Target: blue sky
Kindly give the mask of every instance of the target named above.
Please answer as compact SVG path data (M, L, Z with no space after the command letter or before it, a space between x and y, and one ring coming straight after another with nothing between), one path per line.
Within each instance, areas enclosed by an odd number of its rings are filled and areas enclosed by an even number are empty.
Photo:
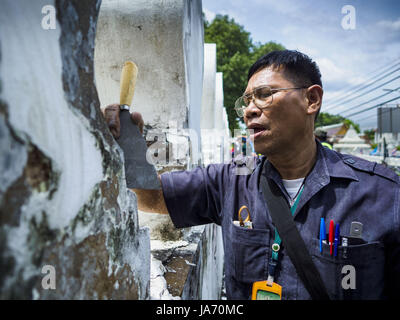
M216 14L227 14L249 31L254 42L262 42L275 41L290 49L296 49L309 55L320 67L324 89L324 100L322 111L341 114L345 116L350 114L400 96L400 91L390 93L382 89L394 89L400 87L400 78L371 91L375 87L400 75L400 70L395 72L356 94L342 97L353 87L358 85L367 84L379 78L379 74L387 70L383 75L400 67L400 54L400 0L359 0L355 1L307 0L203 0L203 10L207 19L212 20ZM373 110L349 117L365 129L377 126L376 121L377 110ZM341 12L344 5L352 5L355 10L355 30L345 30L342 26L342 20L346 15ZM391 102L400 104L400 98ZM382 94L387 94L379 99Z

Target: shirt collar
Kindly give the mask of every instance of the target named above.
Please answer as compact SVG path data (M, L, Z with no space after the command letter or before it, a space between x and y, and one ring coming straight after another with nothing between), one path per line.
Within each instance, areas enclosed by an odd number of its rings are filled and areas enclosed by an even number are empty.
M359 180L352 168L345 164L344 159L335 151L329 149L322 146L320 142L316 140L317 146L317 158L313 168L307 178L308 182L312 181L314 183L321 185L325 185L329 183L330 177L350 179L352 180L359 181ZM283 184L279 173L267 159L265 156L262 156L256 169L256 173L258 178L258 185L259 187L260 176L264 162L265 164L265 173L267 177L275 181L279 185Z
M317 145L321 151L323 157L327 166L328 173L330 177L350 179L352 180L359 181L357 176L354 171L346 162L347 161L343 155L337 152L324 147L317 141Z

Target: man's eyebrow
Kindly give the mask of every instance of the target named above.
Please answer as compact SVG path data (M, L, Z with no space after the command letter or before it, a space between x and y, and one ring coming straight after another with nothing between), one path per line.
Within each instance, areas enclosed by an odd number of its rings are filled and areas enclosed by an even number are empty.
M278 86L272 85L261 85L259 86L258 86L252 89L253 90L246 91L242 94L244 95L248 95L256 90L260 88L267 87L271 87L269 88L273 89Z

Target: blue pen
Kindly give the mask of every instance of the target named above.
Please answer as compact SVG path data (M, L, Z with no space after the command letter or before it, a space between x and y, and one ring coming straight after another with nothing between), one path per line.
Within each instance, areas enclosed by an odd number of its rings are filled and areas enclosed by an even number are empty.
M321 218L320 227L320 253L322 253L323 249L323 243L326 243L326 235L325 222L324 218Z
M336 258L337 254L337 251L339 243L340 237L340 230L339 223L337 223L336 226L335 230L334 245L334 255Z

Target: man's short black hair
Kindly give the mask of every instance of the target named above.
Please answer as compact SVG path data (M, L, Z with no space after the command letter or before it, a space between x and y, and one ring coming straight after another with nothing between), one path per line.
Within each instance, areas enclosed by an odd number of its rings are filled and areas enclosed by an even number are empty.
M282 68L284 75L289 81L293 82L295 86L310 86L316 84L322 87L321 76L319 68L315 62L310 59L307 55L295 50L281 50L277 51L273 51L259 58L250 68L248 74L248 80L258 71L265 68L270 67L279 69ZM315 118L316 119L319 113L319 110Z

